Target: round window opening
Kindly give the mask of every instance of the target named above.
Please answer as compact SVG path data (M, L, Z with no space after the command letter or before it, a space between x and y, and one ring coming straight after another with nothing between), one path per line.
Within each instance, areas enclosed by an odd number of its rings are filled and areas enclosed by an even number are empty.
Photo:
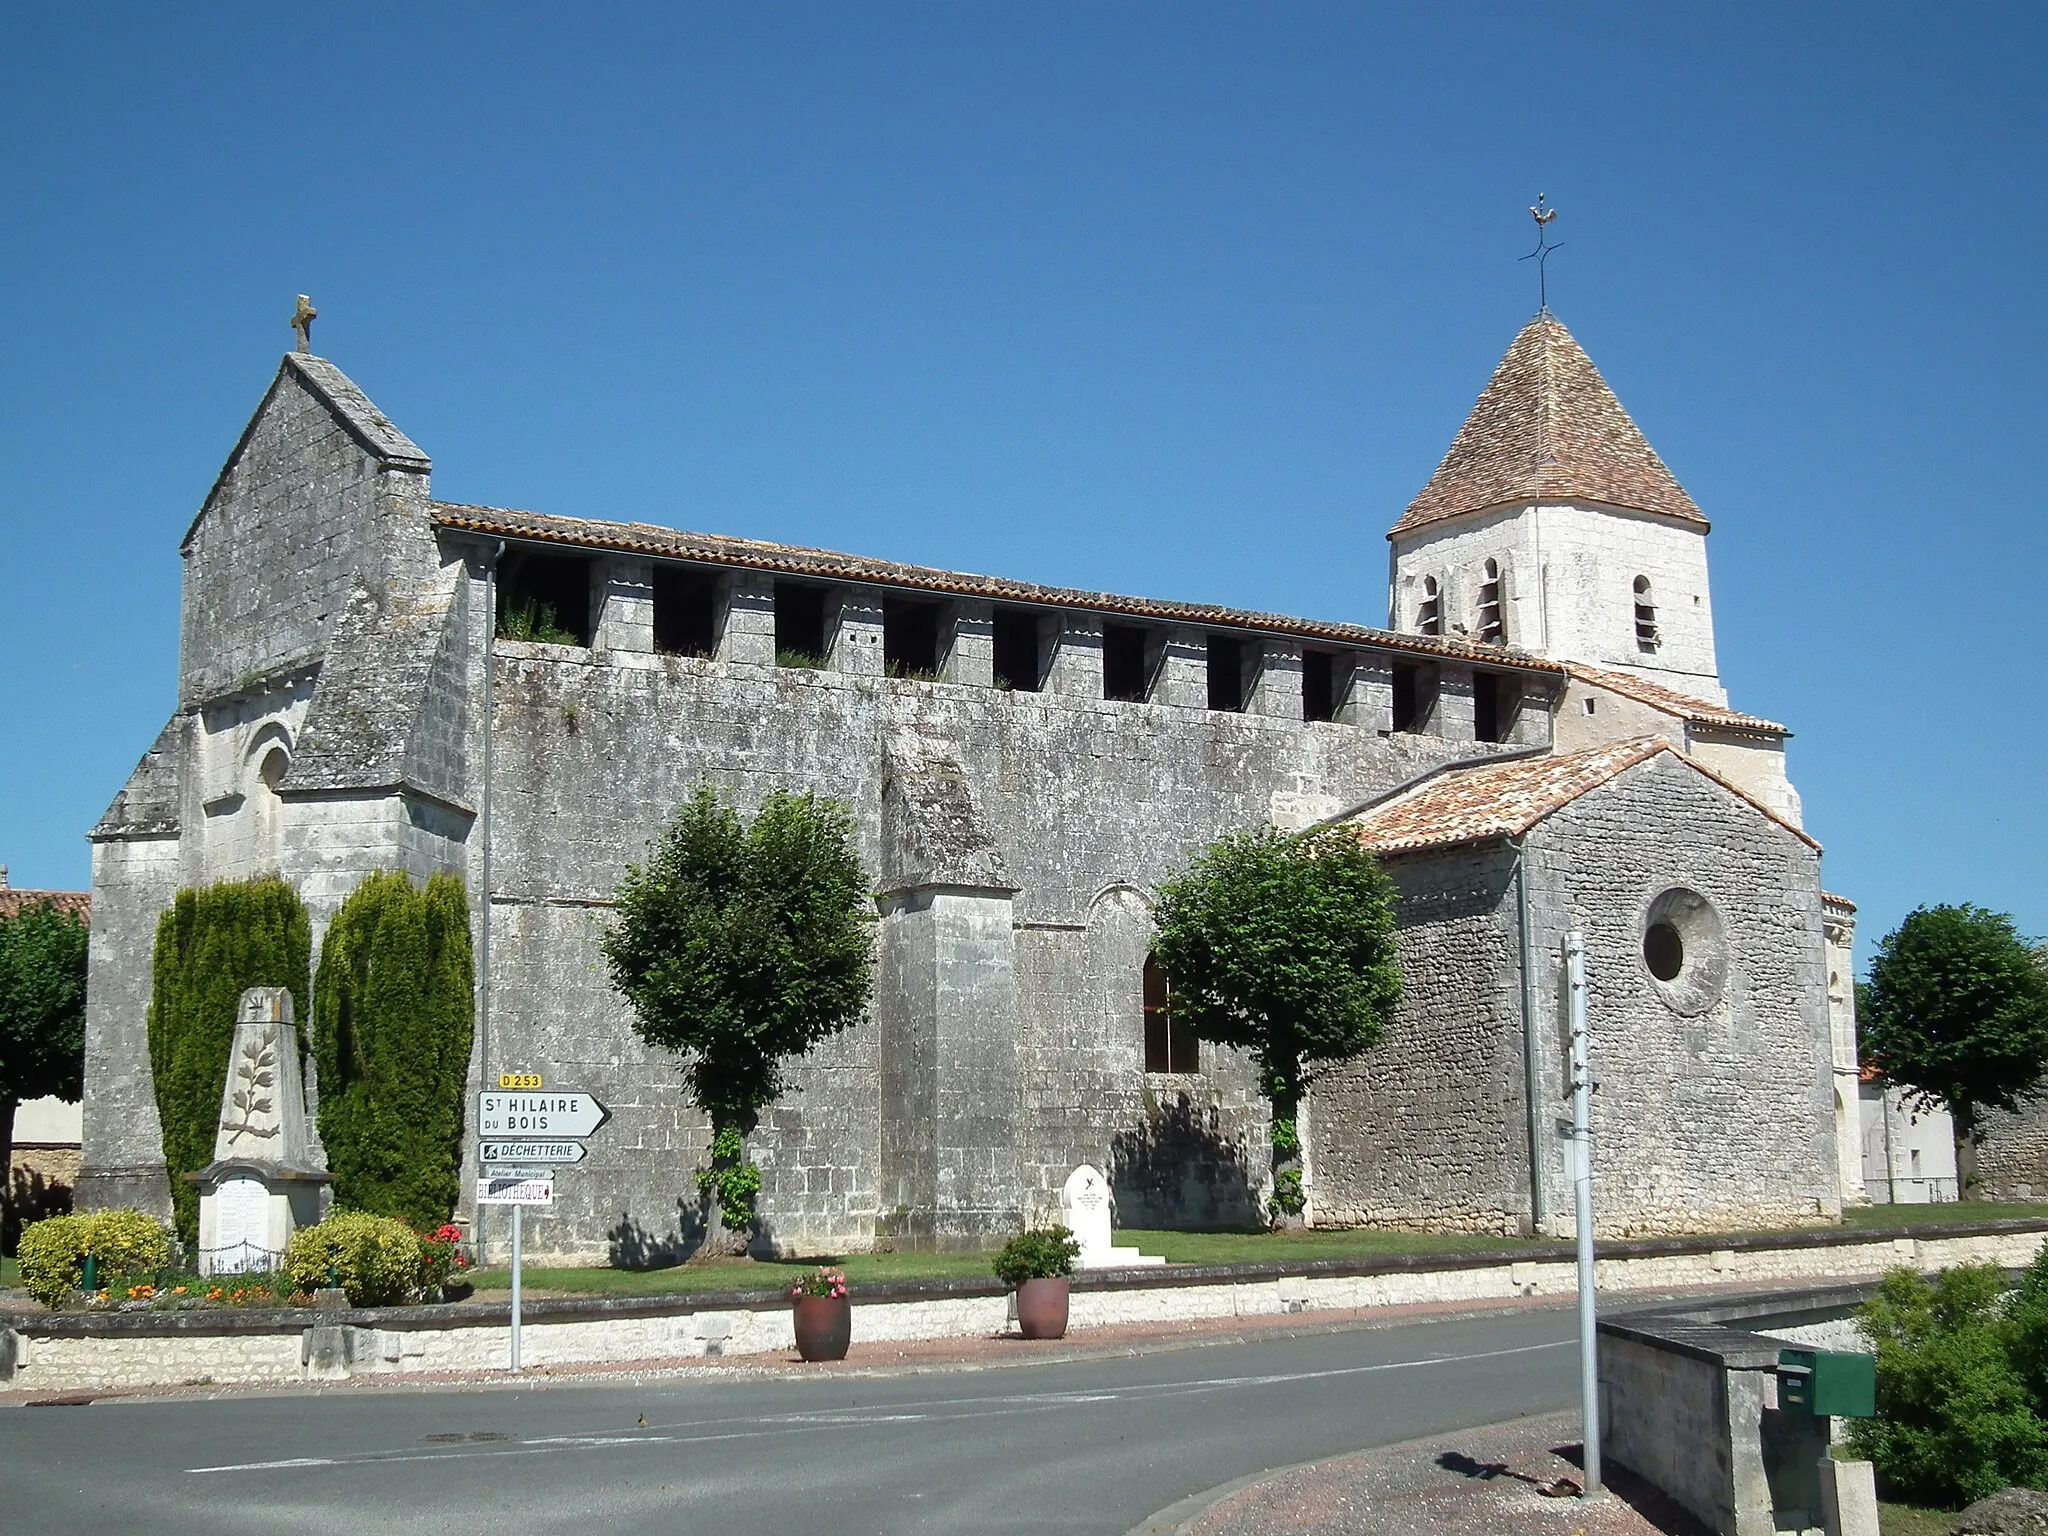
M1648 926L1644 937L1643 950L1645 962L1653 977L1662 982L1672 982L1680 975L1684 962L1684 944L1678 929L1669 921L1657 921Z
M1720 1000L1726 981L1729 959L1724 926L1717 911L1704 895L1690 889L1674 886L1653 899L1644 915L1641 950L1643 963L1660 998L1677 1013L1690 1016L1704 1013Z

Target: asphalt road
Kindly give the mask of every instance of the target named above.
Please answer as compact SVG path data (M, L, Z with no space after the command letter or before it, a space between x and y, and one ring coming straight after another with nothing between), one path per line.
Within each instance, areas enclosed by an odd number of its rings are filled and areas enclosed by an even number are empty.
M1552 1311L1293 1335L1111 1358L915 1374L333 1393L0 1410L0 1532L196 1533L218 1536L414 1531L440 1533L716 1533L720 1536L904 1536L974 1532L1118 1536L1173 1501L1267 1468L1570 1405L1575 1381L1572 1313Z

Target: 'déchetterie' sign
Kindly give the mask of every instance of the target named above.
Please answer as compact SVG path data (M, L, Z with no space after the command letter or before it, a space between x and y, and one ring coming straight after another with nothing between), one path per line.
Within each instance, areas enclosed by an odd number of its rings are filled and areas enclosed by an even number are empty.
M476 1130L483 1137L550 1137L576 1139L590 1136L609 1119L609 1110L588 1094L546 1091L538 1092L487 1092L480 1094Z

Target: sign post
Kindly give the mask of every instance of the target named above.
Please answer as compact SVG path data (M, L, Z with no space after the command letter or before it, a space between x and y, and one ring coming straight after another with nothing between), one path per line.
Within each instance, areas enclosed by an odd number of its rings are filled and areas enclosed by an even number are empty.
M523 1205L513 1205L512 1210L512 1267L509 1318L509 1369L516 1375L522 1371L521 1344L523 1245Z
M1593 1499L1602 1495L1601 1425L1599 1419L1597 1344L1596 1276L1593 1232L1591 1095L1595 1086L1591 1066L1583 935L1574 929L1564 937L1564 954L1568 997L1569 1069L1572 1109L1568 1169L1574 1183L1581 1373L1584 1498Z
M489 1173L479 1179L476 1198L479 1208L495 1205L508 1205L512 1208L510 1338L510 1368L515 1374L522 1369L521 1341L523 1262L523 1209L530 1205L545 1207L553 1203L553 1170L520 1169Z
M539 1074L501 1073L499 1091L480 1093L475 1124L481 1139L478 1148L479 1177L476 1194L479 1215L489 1205L511 1206L511 1279L509 1365L514 1374L522 1370L521 1330L523 1295L523 1209L553 1205L556 1166L580 1164L588 1153L583 1141L609 1120L609 1110L588 1094L544 1091Z

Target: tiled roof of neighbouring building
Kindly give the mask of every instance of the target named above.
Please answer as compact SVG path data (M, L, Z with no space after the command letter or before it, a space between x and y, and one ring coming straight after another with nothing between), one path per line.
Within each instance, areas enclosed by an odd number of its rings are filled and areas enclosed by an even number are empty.
M1390 537L1467 513L1510 504L1554 499L1588 501L1666 515L1706 528L1706 519L1652 448L1564 325L1546 311L1533 318L1514 340L1431 479L1392 530Z
M46 902L60 911L89 919L91 898L89 892L15 889L8 884L5 865L0 865L0 918L13 918L25 907Z
M1539 756L1446 771L1357 815L1350 823L1364 844L1380 853L1399 853L1521 836L1569 803L1629 769L1665 753L1724 787L1817 850L1818 843L1778 814L1658 737L1641 737L1569 754Z
M1239 628L1334 643L1390 649L1502 668L1560 674L1561 664L1501 646L1457 639L1406 635L1355 625L1314 621L1258 612L1051 587L728 536L685 532L643 523L614 523L435 501L431 515L441 527L484 535L758 570L791 577L852 582L1009 603L1079 609L1155 622Z
M1762 735L1790 736L1789 730L1782 725L1689 696L1636 675L1591 667L1576 663L1566 663L1566 669L1572 676L1612 692L1638 701L1680 719L1695 723Z

